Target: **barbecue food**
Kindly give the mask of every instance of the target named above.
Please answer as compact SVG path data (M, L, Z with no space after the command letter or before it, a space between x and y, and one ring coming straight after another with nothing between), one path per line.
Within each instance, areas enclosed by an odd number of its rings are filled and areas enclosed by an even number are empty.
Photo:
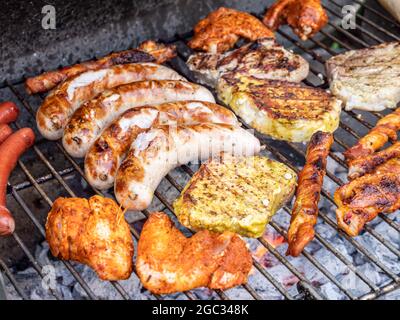
M247 44L237 49L224 53L195 53L189 57L187 64L190 70L194 72L198 80L203 83L211 86L216 87L219 79L229 72L230 77L239 78L242 76L253 76L257 78L279 80L284 80L292 82L299 82L306 78L309 72L309 63L299 55L293 53L286 50L272 38L263 38Z
M148 40L142 43L138 49L134 49L113 53L97 60L89 61L69 66L53 71L46 72L38 76L29 78L25 81L26 89L29 94L44 92L54 88L60 83L75 76L87 71L108 68L115 65L143 62L153 62L162 63L176 56L175 46L167 45Z
M400 208L400 176L399 171L395 171L393 167L384 166L377 169L376 173L371 174L367 174L348 183L337 189L334 196L334 200L338 207L337 212L336 210L338 226L350 236L357 236L363 228L366 223L374 219L380 213L391 213ZM400 166L397 163L398 170ZM395 160L391 160L393 163Z
M139 134L132 147L127 157L118 170L115 182L115 193L118 201L124 208L135 210L142 210L148 207L152 200L154 192L164 176L171 170L183 164L200 159L205 160L222 152L226 152L235 155L249 156L260 152L260 142L252 134L238 126L233 126L221 124L200 124L198 125L170 127L162 126L153 128L147 132Z
M139 239L136 266L137 273L144 287L154 293L159 294L166 294L175 292L186 291L199 287L206 287L224 290L247 282L247 278L252 266L252 257L244 241L238 236L229 232L218 234L207 231L201 231L189 238L185 237L175 226L165 213L152 213L144 225Z
M386 108L395 108L400 99L400 88L399 84L400 78L400 42L393 42L389 43L385 43L365 49L348 51L344 53L331 58L327 61L326 65L331 92L345 103L346 110L357 109L372 111L380 111Z
M225 108L216 104L206 102L194 101L184 101L163 104L154 106L148 106L130 109L110 124L102 133L100 137L96 140L87 153L85 160L85 174L90 184L96 188L103 190L112 187L114 183L116 172L130 147L140 133L147 131L153 126L164 125L184 125L200 123L224 123L232 125L238 124L236 117L232 112Z
M165 79L178 80L184 80L181 76L172 69L159 65L151 63L140 63L136 64L119 65L108 68L95 71L87 71L66 81L49 93L37 112L36 118L39 131L46 138L52 140L56 140L62 137L62 132L69 118L72 114L80 105L94 97L105 90L124 84L144 80L161 80Z
M46 230L46 237L53 255L64 260L74 260L88 265L96 271L100 279L112 281L128 279L133 269L133 242L128 225L124 218L124 213L121 209L113 200L94 195L89 200L82 198L58 198L54 203L52 208L47 217Z
M268 9L263 19L264 24L270 29L275 31L283 24L287 24L291 26L293 30L301 39L305 41L320 31L328 22L328 16L321 4L321 0L278 0L275 4Z
M249 237L260 237L264 232L266 225L279 208L292 197L296 184L296 173L285 165L264 157L235 158L225 156L221 159L211 160L201 166L199 170L192 178L174 204L174 210L180 222L187 227L196 230L206 229L217 232L231 231Z
M366 135L358 141L355 145L344 152L344 155L348 161L367 156L373 153L378 150L382 147L387 143L389 139L393 142L397 140L397 133L400 129L400 107L392 113L384 117L379 120L374 128Z
M400 10L399 1L397 0L378 0L381 5L395 18L396 18L399 23L400 21Z
M0 153L1 157L0 166L0 236L4 236L13 233L15 226L15 222L6 206L7 183L10 174L15 167L20 156L29 148L33 145L35 137L34 132L29 128L23 128L9 136L0 146Z
M247 13L228 8L222 7L209 14L206 18L201 20L194 28L194 35L188 44L192 49L205 51L213 53L224 52L232 48L241 36L242 37L253 41L260 38L270 37L274 37L273 32L266 27L262 22L255 17Z
M378 166L393 158L397 158L400 157L400 142L396 142L396 143L386 149L381 151L362 158L358 158L350 161L349 164L349 172L348 176L351 180L359 177L367 173L371 173Z
M288 247L287 254L296 257L300 254L308 243L313 240L315 234L314 227L317 222L319 200L325 174L328 154L333 141L333 135L330 133L319 132L313 135L307 148L306 163L299 175L298 186L296 193L296 200L292 212L291 222L288 232Z
M202 86L184 81L168 80L164 80L158 81L148 81L136 82L118 87L104 92L96 98L89 101L76 110L68 122L65 129L63 137L63 144L67 152L74 157L83 157L103 129L113 121L117 117L128 109L149 104L158 104L168 102L187 100L196 100L210 102L216 102L211 92Z
M253 128L276 139L298 142L308 141L316 131L332 132L336 130L339 124L341 108L340 102L324 90L305 86L300 84L273 80L257 79L253 77L242 77L238 80L225 76L220 81L218 87L218 95L221 100L232 108L234 112Z
M13 102L7 101L5 102L0 103L0 124L7 124L13 122L17 119L19 114L19 109Z
M0 145L11 135L13 131L12 130L9 125L5 124L0 124Z

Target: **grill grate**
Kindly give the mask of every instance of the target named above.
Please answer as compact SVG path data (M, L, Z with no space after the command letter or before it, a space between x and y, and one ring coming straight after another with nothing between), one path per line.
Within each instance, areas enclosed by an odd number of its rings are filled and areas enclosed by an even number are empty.
M325 37L317 36L305 43L298 41L289 28L283 28L277 33L278 41L291 44L294 50L309 59L311 73L305 83L327 89L327 81L323 66L326 60L341 51L334 49L333 42L346 50L361 48L390 40L400 40L394 31L400 34L400 25L389 16L358 0L349 3L361 5L360 11L367 14L357 14L356 30L351 32L342 28L339 23L342 5L333 0L326 6L330 19L329 25L320 33ZM68 183L68 179L72 174L85 179L81 164L69 156L63 148L60 142L51 143L65 159L63 168L58 169L54 159L45 155L41 146L42 141L38 141L31 151L35 160L46 168L46 173L37 178L34 177L31 164L24 160L18 162L24 181L8 185L8 193L14 199L28 219L33 223L34 231L44 237L44 226L21 194L25 189L37 191L49 208L53 202L51 195L45 191L44 185L49 182L56 182L68 196L76 196L82 192ZM400 275L395 272L357 239L351 238L339 230L337 236L343 239L368 262L378 268L388 279L383 285L378 286L345 255L321 234L317 232L314 240L352 273L357 281L361 281L368 287L368 291L362 295L356 294L306 249L302 256L349 299L375 299L400 287ZM266 282L270 285L285 299L299 299L304 298L325 299L316 286L295 264L263 237L254 241L265 250L296 278L300 295L293 295L285 284L281 281L254 257L253 262L255 270L261 274ZM376 121L384 115L375 112L367 113L343 111L340 127L335 134L335 144L333 150L342 151L371 128ZM296 159L304 160L305 150L304 145L274 141L262 135L257 134L269 153L278 160L285 163L297 172L299 164ZM19 102L27 116L23 116L15 126L18 128L20 123L33 125L35 113L34 102L23 94L22 82L8 82L0 89L0 93L7 92L11 99ZM177 44L179 55L171 64L175 69L191 80L195 80L184 64L191 51L185 44L191 33L178 35L166 42ZM64 266L90 299L99 299L73 262L63 261ZM17 232L12 237L40 278L44 279L43 266L35 258ZM366 226L364 235L369 235L398 258L400 258L399 248L371 226ZM19 284L14 273L0 255L0 269L22 299L30 298ZM336 222L326 209L320 209L319 224L323 223L336 232ZM258 299L263 298L251 282L239 289L246 290L249 298ZM380 214L378 218L400 234L400 225L388 216ZM110 282L123 300L132 298L120 282ZM157 191L155 195L167 211L173 212L172 204L162 192ZM268 225L276 233L286 238L286 228L274 220ZM346 163L332 150L329 159L338 166L347 169ZM165 179L179 193L182 188L171 172ZM367 16L383 19L391 27L390 31L370 20ZM327 176L335 185L340 186L344 182L328 169ZM216 290L212 296L217 299L229 299L229 293ZM329 191L324 186L322 196L333 207L334 203ZM199 299L199 295L194 291L184 293L185 299ZM184 166L180 169L189 177L195 173L190 166ZM291 210L287 205L278 214L289 217ZM136 243L139 233L134 223L130 225ZM63 299L56 289L51 292L55 299ZM100 191L93 189L89 192L102 195ZM161 299L166 298L154 294L153 299ZM144 210L143 214L147 217L150 211Z

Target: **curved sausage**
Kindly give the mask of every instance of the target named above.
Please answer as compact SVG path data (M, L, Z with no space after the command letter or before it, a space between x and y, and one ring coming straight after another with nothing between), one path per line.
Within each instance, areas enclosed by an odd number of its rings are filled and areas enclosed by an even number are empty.
M150 62L155 61L160 64L176 56L176 50L174 46L170 45L166 45L149 40L142 43L138 49L133 49L112 53L104 57L97 60L88 61L70 66L64 67L60 69L46 72L38 76L28 78L25 83L26 89L29 94L45 92L55 87L60 83L75 76L87 71L108 68L112 66L131 63Z
M204 87L184 81L168 80L135 82L126 85L120 86L104 93L80 107L73 115L66 126L63 137L63 143L64 147L69 154L74 157L84 157L90 147L103 129L113 120L125 111L131 108L148 104L158 104L167 102L187 100L198 100L202 101L215 102L213 95Z
M36 117L38 128L42 135L49 140L56 140L62 137L63 130L69 118L72 114L80 105L94 97L105 90L121 85L137 81L157 79L164 79L185 80L178 73L171 69L164 66L151 63L140 63L136 64L117 65L109 68L85 72L66 81L49 93L38 110Z
M5 102L0 103L0 124L7 124L13 122L17 119L19 114L19 109L13 102L7 101Z
M261 147L258 139L241 127L221 124L198 124L200 125L174 127L166 126L155 127L147 132L139 134L132 146L127 157L118 170L115 182L115 194L119 203L127 209L142 210L148 207L152 201L154 192L165 175L171 170L183 164L199 159L204 160L224 152L238 156L250 156L258 153Z
M6 124L0 124L0 144L6 140L12 133L13 132L11 128Z
M212 103L196 101L184 101L180 102L167 103L155 106L147 106L130 109L115 120L107 127L93 144L86 155L85 160L85 174L89 183L97 189L103 190L113 187L116 172L129 149L129 148L138 135L154 126L165 125L186 125L200 123L223 123L233 125L239 125L236 117L231 111L224 107Z
M6 195L7 183L10 173L14 168L19 158L27 149L33 145L35 138L34 132L29 128L23 128L14 133L0 145L0 152L1 156L0 167L0 236L10 235L14 230L15 226L15 222L6 206Z

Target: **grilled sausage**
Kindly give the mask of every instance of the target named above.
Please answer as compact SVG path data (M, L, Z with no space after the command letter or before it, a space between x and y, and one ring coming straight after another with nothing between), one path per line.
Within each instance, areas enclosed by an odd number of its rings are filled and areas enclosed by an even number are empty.
M29 94L44 92L52 89L62 82L84 72L92 70L97 70L110 67L116 65L144 62L153 62L162 63L176 56L176 51L174 46L157 43L153 41L146 41L140 45L138 49L134 49L113 53L97 60L92 61L88 61L59 69L47 72L35 77L28 78L25 83L26 89Z
M355 145L344 152L344 156L349 162L358 158L367 156L373 153L382 147L387 143L389 139L392 141L397 141L397 133L400 129L400 107L393 112L387 115L379 120L374 128L366 135L359 140Z
M129 148L138 135L156 125L178 125L202 123L224 123L232 125L238 125L236 117L232 112L225 108L216 104L197 101L184 101L180 102L167 103L155 106L148 106L130 109L114 121L103 131L101 135L93 144L86 155L85 160L85 174L90 184L96 188L102 190L113 187L116 172L129 149Z
M13 122L17 119L19 114L19 110L18 108L13 102L7 101L8 102L4 102L0 103L0 124L7 124Z
M348 178L351 180L362 176L367 173L371 173L378 166L382 164L391 159L400 157L400 142L395 142L392 146L388 147L388 148L365 157L354 159L349 162L349 171Z
M306 163L299 175L298 186L296 193L296 200L293 208L291 221L288 233L288 241L289 245L287 254L295 257L299 255L307 244L313 239L315 234L314 227L317 221L318 211L318 204L321 190L326 170L327 158L331 146L333 142L333 134L319 131L313 135L308 146L306 157Z
M133 83L115 88L102 94L95 99L90 101L79 108L73 115L69 121L65 129L63 139L63 144L68 153L72 156L77 157L83 157L103 129L113 120L125 111L133 107L142 106L148 104L158 104L166 102L189 100L198 100L202 101L215 102L213 95L204 87L184 81L167 80L157 81L153 80Z
M12 133L12 129L6 124L0 124L0 146Z
M221 124L201 124L191 126L162 126L153 128L147 132L139 134L137 138L132 145L127 157L123 162L117 172L115 184L115 195L120 204L127 209L142 210L148 207L152 200L154 192L164 176L171 170L183 164L199 159L204 160L212 156L217 156L221 151L238 156L252 156L260 151L260 141L247 131L240 127Z
M160 80L163 79L184 80L178 73L171 69L163 66L151 63L134 64L119 65L108 68L95 71L89 71L81 74L63 83L51 92L46 98L37 113L36 117L38 128L42 135L49 140L56 140L62 137L63 130L69 118L72 114L80 105L94 97L105 90L121 85L137 81L156 79Z
M6 195L7 183L10 173L14 168L19 158L27 149L33 145L35 137L33 131L29 128L24 128L19 130L6 139L0 146L1 161L0 162L0 236L10 235L14 230L15 226L15 222L6 206Z

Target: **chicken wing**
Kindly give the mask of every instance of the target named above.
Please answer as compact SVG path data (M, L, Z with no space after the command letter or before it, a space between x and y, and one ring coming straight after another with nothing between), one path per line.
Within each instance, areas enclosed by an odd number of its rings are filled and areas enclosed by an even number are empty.
M252 259L244 241L234 233L226 232L220 234L210 232L206 230L197 233L188 240L177 228L166 214L160 212L151 214L144 226L139 239L136 266L137 273L144 286L153 293L164 294L189 290L194 288L206 286L213 289L226 289L246 282L252 263Z
M263 21L266 26L272 30L277 30L279 26L286 23L290 25L295 33L304 41L313 36L327 24L328 20L328 16L321 4L321 0L278 0L274 5L269 8L264 17Z
M374 128L366 135L358 141L355 145L344 152L345 158L349 161L362 157L367 156L373 153L382 147L387 143L389 139L393 141L397 141L397 133L400 129L400 107L398 109L379 120Z
M239 39L241 37L254 41L260 38L269 38L274 37L274 33L270 30L259 20L255 17L247 13L228 8L222 7L209 14L206 18L201 20L194 28L194 36L188 44L192 49L196 49L214 53L220 52L224 52L232 48Z
M313 239L315 234L314 227L317 221L318 211L318 204L321 190L326 169L327 158L331 146L333 142L333 134L319 131L312 136L308 146L305 166L299 174L298 186L296 194L296 199L292 213L291 223L288 232L288 240L289 246L287 252L288 255L297 256L301 253L306 245Z
M391 159L400 157L400 142L396 142L391 146L379 152L370 155L365 157L354 159L349 162L349 172L348 176L351 180L359 177L365 174L373 172L377 166L381 165Z
M124 214L120 207L112 200L98 196L93 196L89 200L82 198L57 198L47 218L46 229L46 237L53 255L64 260L74 260L88 265L96 271L100 279L112 281L127 279L131 275L133 264L133 242L128 225L124 218Z
M334 196L334 200L338 207L336 213L338 226L350 236L357 236L363 228L366 223L374 219L380 213L390 213L400 208L400 178L399 171L394 172L394 167L390 168L386 166L377 169L375 173L365 175L346 184L337 189ZM400 165L397 161L397 169L400 169ZM391 160L393 163L395 160Z

